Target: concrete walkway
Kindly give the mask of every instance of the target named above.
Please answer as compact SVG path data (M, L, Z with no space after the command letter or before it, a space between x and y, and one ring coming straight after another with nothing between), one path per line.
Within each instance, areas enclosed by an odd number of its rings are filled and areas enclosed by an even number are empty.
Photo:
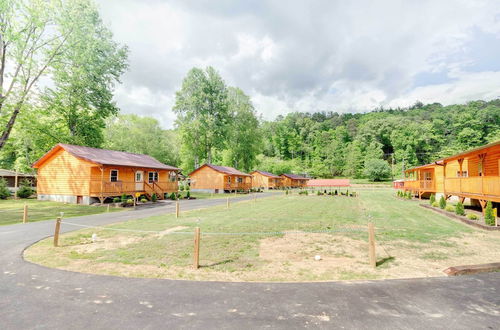
M495 273L461 277L353 282L303 283L244 283L198 282L152 279L137 279L83 274L51 269L25 262L22 258L22 252L26 247L43 238L53 234L53 220L20 225L0 226L0 329L99 329L103 328L116 329L201 328L205 329L268 328L288 329L293 328L402 329L472 329L476 328L497 329L500 322L500 273ZM99 225L173 212L175 204L166 202L159 207L130 211L71 218L71 222L89 225ZM185 210L224 204L226 199L181 201L181 208ZM244 196L232 200L246 200L253 196ZM74 230L74 227L62 226L63 231ZM259 198L269 196L260 193Z

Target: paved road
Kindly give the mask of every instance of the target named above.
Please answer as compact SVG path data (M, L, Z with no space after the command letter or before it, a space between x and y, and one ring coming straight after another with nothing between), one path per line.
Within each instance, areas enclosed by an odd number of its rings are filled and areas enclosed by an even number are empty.
M243 283L197 282L151 279L135 279L83 274L51 269L25 262L21 256L24 248L52 233L53 221L41 222L0 227L0 329L126 329L193 328L214 329L259 328L289 329L294 328L399 329L498 329L500 324L500 273L461 277L354 282L307 283ZM70 221L90 225L97 225L160 214L174 211L173 203L165 203L162 207L74 218ZM182 201L182 209L205 207L225 203L225 200ZM63 231L75 229L63 226Z

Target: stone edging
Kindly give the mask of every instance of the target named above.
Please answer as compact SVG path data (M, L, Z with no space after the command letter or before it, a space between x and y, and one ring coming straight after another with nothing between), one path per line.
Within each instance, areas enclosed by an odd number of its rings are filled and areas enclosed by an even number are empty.
M441 214L453 219L458 220L466 224L479 228L491 231L500 231L500 226L494 227L496 226L488 226L475 222L477 221L467 219L450 212L433 207L429 205L421 204L419 204L420 206Z

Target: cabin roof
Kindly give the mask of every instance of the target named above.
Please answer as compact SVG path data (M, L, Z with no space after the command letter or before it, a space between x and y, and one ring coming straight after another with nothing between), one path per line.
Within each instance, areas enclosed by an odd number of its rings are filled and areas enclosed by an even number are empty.
M441 160L440 160L433 163L426 164L410 168L404 171L407 172L411 172L415 170L420 169L432 168L436 166L440 166L443 165Z
M287 177L291 179L298 180L309 180L309 179L299 175L293 174L288 174L284 173L280 175L283 176Z
M472 149L465 151L461 153L457 154L442 159L439 161L449 161L453 160L472 154L478 153L486 149L497 146L500 146L500 140L495 142L482 146Z
M312 179L307 182L307 186L312 187L349 187L350 185L350 180L348 179Z
M174 170L179 170L178 168L164 164L152 157L148 155L111 150L94 148L60 143L55 146L37 161L33 165L34 168L38 168L43 162L56 152L62 149L69 153L77 158L101 165L139 167L155 169Z
M224 166L220 166L207 163L192 171L189 175L190 176L197 171L204 167L208 167L218 172L230 175L242 176L246 176L250 177L251 175L240 171L232 167Z
M251 173L256 173L256 172L261 174L262 175L273 178L281 178L281 177L272 173L264 171L256 170Z
M1 169L0 170L0 177L10 177L10 176L14 177L16 176L16 172L11 170ZM17 176L20 177L33 177L35 176L31 174L21 173L17 173Z

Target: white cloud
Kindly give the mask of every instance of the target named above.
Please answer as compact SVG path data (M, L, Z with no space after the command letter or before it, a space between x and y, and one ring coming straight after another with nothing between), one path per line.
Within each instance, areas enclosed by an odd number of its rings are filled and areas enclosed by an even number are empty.
M104 22L109 22L117 40L130 46L130 72L125 75L116 98L123 111L147 114L158 116L164 127L172 127L175 116L171 110L175 95L187 71L194 66L213 66L219 71L228 84L238 86L251 96L258 112L268 119L292 111L334 110L339 111L367 111L379 106L414 104L416 100L446 103L462 102L477 98L492 98L498 96L497 71L485 68L482 72L466 72L469 65L480 60L465 52L479 32L500 36L500 8L496 0L404 1L354 1L350 2L320 1L289 1L285 4L279 0L228 2L199 1L121 0L100 0ZM425 80L423 73L439 74L450 81L439 84ZM415 80L417 76L423 77L416 87Z

